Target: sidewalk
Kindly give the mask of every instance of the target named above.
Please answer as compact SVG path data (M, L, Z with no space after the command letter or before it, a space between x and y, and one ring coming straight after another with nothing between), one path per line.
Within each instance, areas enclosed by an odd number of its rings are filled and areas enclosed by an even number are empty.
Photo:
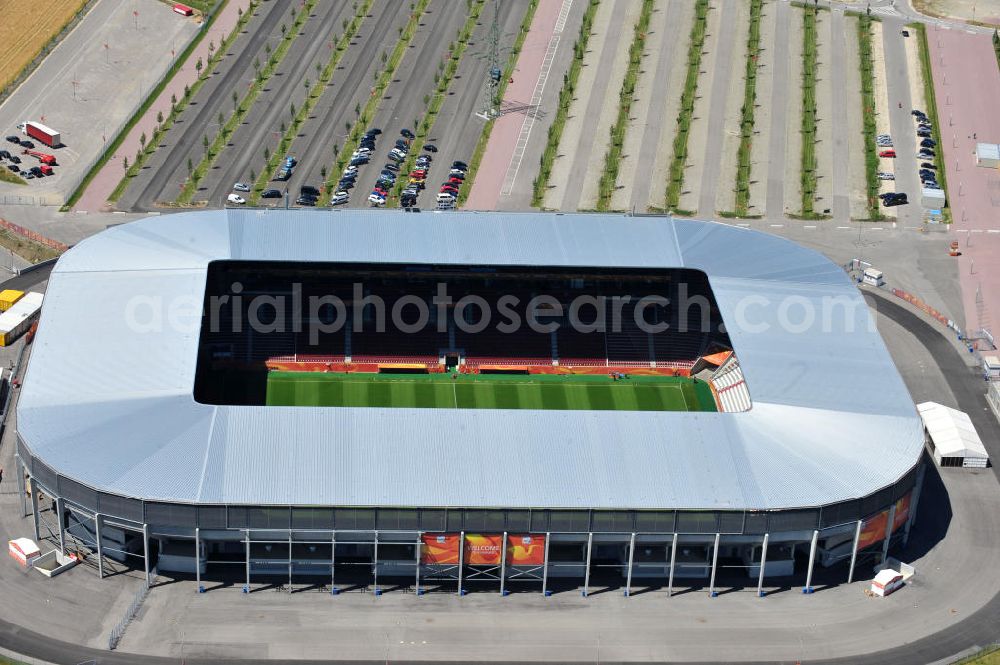
M1000 143L1000 118L995 111L1000 105L1000 75L990 35L969 35L966 31L929 27L927 31L940 126L940 132L947 176L948 194L953 220L947 241L958 240L962 254L958 259L967 332L972 336L981 328L988 328L996 335L1000 335L1000 190L1000 171L976 166L975 145L977 141Z
M122 157L129 157L130 161L141 148L140 137L142 133L151 138L155 127L157 111L167 117L171 104L171 94L181 99L185 85L192 85L197 80L197 72L194 65L199 58L207 62L210 41L218 48L237 23L240 10L246 11L251 0L229 0L207 34L177 72L145 114L135 125L112 157L94 178L83 195L74 207L76 211L97 212L111 210L107 200L123 176ZM178 50L183 50L187 45L178 45Z
M516 144L529 109L502 115L495 122L472 189L463 208L473 210L496 210L509 165L514 157ZM547 0L539 3L532 20L531 26L524 42L512 75L513 80L506 88L501 108L513 107L524 108L530 104L540 75L545 54L556 27L563 3L556 0Z

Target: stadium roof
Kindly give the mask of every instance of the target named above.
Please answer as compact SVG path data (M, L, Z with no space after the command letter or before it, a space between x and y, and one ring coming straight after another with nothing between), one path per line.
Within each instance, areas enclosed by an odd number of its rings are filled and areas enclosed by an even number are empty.
M156 217L117 227L83 241L63 256L51 274L40 325L18 405L18 432L29 449L59 473L100 490L151 500L276 505L518 507L670 509L775 509L821 505L867 495L895 482L916 464L923 449L922 424L859 293L842 270L818 253L777 237L722 224L664 218L578 214L232 210L196 212ZM182 330L168 326L170 303L197 312L203 301L208 262L221 259L573 266L691 267L706 271L753 398L752 410L742 413L329 408L205 405L192 399L200 325L195 315ZM125 321L149 303L163 307L163 329L136 332Z

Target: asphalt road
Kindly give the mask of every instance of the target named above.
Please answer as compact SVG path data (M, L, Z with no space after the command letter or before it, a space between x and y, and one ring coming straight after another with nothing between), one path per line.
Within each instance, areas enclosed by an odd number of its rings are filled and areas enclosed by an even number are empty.
M880 314L899 324L915 336L926 348L961 408L967 411L980 433L991 455L1000 455L1000 427L990 412L983 409L982 379L967 367L950 342L940 331L893 300L878 295L868 297L876 306ZM996 638L996 626L1000 625L1000 594L964 620L944 630L901 647L860 656L809 662L833 665L859 664L902 665L933 662L963 651L970 646L990 643ZM0 620L0 643L7 649L32 657L55 663L76 663L92 658L96 664L111 663L129 663L140 665L175 663L176 659L94 650L51 639L38 633ZM218 659L185 657L184 661L192 665L215 663ZM996 544L998 537L997 533L978 533L977 538ZM265 660L244 660L235 662L264 665L276 662ZM439 661L401 661L394 658L393 662L430 663L438 665ZM343 663L370 663L374 661L344 659ZM759 639L768 640L766 628L760 628ZM931 502L921 502L925 515ZM748 655L753 655L753 644L747 644ZM321 662L302 660L303 665Z
M333 77L316 108L315 117L309 121L290 149L299 160L299 165L287 185L293 202L299 186L307 184L319 187L323 182L321 170L325 165L330 174L334 169L334 147L344 147L347 137L344 123L356 121L355 106L365 106L369 98L374 73L383 69L380 59L380 52L390 53L398 39L398 28L406 25L410 13L403 2L386 7L380 4L375 6L359 28L352 45L343 56ZM361 191L356 187L351 193Z
M385 132L376 139L376 148L370 164L359 168L359 177L350 199L350 207L369 207L367 197L372 191L388 155L403 128L416 132L412 120L421 118L426 107L422 97L433 94L435 86L434 79L438 63L447 59L448 45L454 40L468 16L465 5L447 0L432 0L420 22L418 29L397 69L394 81L387 89L371 124ZM433 182L428 179L428 189ZM399 176L405 179L406 173Z
M919 184L915 124L910 112L912 108L910 93L906 52L901 31L905 25L904 20L885 18L883 22L883 40L891 133L897 156L895 160L895 191L908 193L909 204L897 207L898 221L907 224L917 224L922 221L921 190Z
M248 24L248 38L245 42L239 37L231 50L239 55L227 59L196 96L197 106L190 106L169 131L144 173L135 179L119 203L120 208L141 211L154 209L164 190L183 181L186 176L186 159L190 154L195 163L201 154L201 137L207 133L215 134L209 129L221 109L227 114L232 111L230 96L233 89L243 91L243 82L252 66L255 56L262 51L265 42L291 10L293 0L273 0L262 5L261 18L253 18Z
M736 20L735 11L730 7L721 9L718 31L717 49L711 91L711 104L708 114L708 130L703 159L703 170L698 211L703 218L715 217L716 212L717 191L722 166L721 162L726 128L726 109L732 71L733 52L736 43L743 43L742 38L735 38L734 31Z
M845 33L845 14L840 11L833 11L830 18L831 60L829 84L832 88L830 118L832 129L832 192L833 200L830 208L835 219L840 220L850 219L850 186L849 179L850 157L848 136L849 130L847 106L838 92L846 90L846 77L843 65L845 61L845 41L852 33Z
M198 200L207 200L211 207L222 206L234 183L249 181L252 169L259 176L264 166L263 148L268 145L273 153L277 148L283 122L287 127L291 122L291 103L299 110L303 107L307 92L303 82L311 80L310 87L317 78L315 64L326 65L330 56L330 41L333 35L342 32L342 21L354 15L351 6L343 0L339 2L321 2L316 5L315 13L309 17L264 92L260 95L240 126L232 135L229 147L220 154L215 167L202 183L203 190L194 197Z
M427 181L428 185L418 198L418 207L435 208L438 186L443 182L452 162L459 160L470 164L473 153L485 126L485 121L477 115L483 102L484 83L488 73L488 37L493 16L493 4L487 3L452 81L445 99L428 135L428 142L438 147ZM527 3L504 2L500 4L501 62L506 62L510 47L516 38L527 8Z
M765 206L767 218L775 219L784 218L784 192L787 114L789 87L788 77L789 67L788 59L790 12L792 11L787 3L777 2L772 5L772 10L776 12L776 22L774 42L771 46L775 53L774 62L772 96L770 102L771 120L766 200ZM800 90L796 85L793 90Z

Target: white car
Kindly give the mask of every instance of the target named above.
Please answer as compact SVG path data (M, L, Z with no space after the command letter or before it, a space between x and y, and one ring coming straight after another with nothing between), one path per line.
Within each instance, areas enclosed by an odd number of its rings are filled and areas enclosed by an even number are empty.
M246 203L245 199L237 194L231 192L227 198L228 203L241 205Z
M450 175L464 178L466 174L466 172L460 169L451 169L449 173Z
M234 184L233 189L234 191L243 192L250 192L250 187L247 183L238 182Z
M879 172L877 175L880 180L895 180L895 177L893 173L883 172Z
M385 204L385 198L376 194L372 194L368 196L368 200L371 204L376 206Z
M349 197L348 193L344 191L339 191L331 198L330 205L338 205L347 203L349 201Z
M357 166L352 165L345 168L343 172L345 176L346 175L356 173L358 172Z

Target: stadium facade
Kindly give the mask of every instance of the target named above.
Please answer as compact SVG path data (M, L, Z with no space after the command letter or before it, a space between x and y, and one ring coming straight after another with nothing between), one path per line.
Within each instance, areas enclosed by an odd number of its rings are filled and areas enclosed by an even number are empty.
M905 540L914 522L923 474L924 435L916 410L857 290L842 270L821 255L778 237L721 224L659 217L610 215L247 210L183 213L126 224L85 240L64 255L53 270L17 409L19 478L29 477L36 536L57 537L62 547L88 547L106 558L207 578L329 586L398 584L509 591L515 584L545 592L558 582L589 587L598 576L617 578L628 593L634 585L706 584L713 593L722 576L735 576L759 587L772 577L812 589L814 572L826 568L852 576L859 562L885 557L890 545ZM708 375L719 412L271 406L196 397L196 377L206 357L203 311L210 272L222 262L245 265L288 264L503 267L529 271L560 270L699 271L705 275L732 350ZM683 371L693 376L703 358L692 358ZM547 365L558 367L555 335ZM657 365L653 357L624 366ZM351 364L349 349L336 362Z

